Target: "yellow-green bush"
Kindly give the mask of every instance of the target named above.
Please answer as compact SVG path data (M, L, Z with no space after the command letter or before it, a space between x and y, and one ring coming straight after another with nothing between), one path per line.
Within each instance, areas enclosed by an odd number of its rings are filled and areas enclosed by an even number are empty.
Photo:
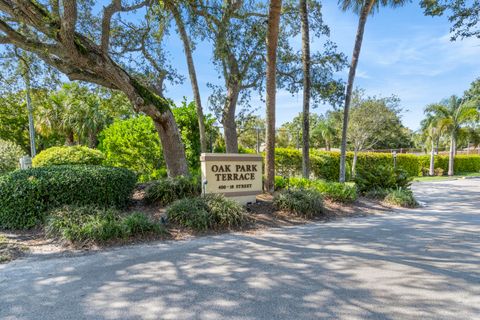
M42 167L56 165L101 165L105 158L101 151L83 146L61 146L59 147L52 147L44 150L37 155L32 161L32 165L35 167Z
M339 178L340 153L336 151L321 151L312 149L310 152L311 166L311 171L314 176L329 181L335 181ZM275 155L275 159L277 174L285 177L300 176L302 171L302 154L300 150L295 149L277 148ZM397 154L397 169L402 169L411 177L422 175L422 168L429 168L430 155ZM358 152L356 169L360 170L365 167L376 166L393 167L394 163L393 155L389 153ZM455 157L455 172L480 172L480 155L459 155ZM448 169L448 156L442 155L440 156L435 156L435 168L441 168L446 172ZM347 152L347 171L347 179L350 179L351 167L353 159L353 152Z

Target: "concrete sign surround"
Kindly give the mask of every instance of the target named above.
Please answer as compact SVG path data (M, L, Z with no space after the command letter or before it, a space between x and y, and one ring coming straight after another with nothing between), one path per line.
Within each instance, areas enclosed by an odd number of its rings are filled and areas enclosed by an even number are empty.
M222 194L243 204L256 201L256 195L263 193L262 182L262 156L254 154L231 154L209 153L202 153L200 158L201 162L202 178L202 190L204 194L208 194L213 193L218 194Z

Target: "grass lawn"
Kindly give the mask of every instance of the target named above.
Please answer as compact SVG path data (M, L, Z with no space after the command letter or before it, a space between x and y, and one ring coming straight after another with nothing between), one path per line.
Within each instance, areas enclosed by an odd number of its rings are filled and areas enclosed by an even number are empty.
M466 177L480 177L480 172L471 172L469 173L459 173L458 175L450 176L452 177L446 176L432 176L416 177L415 176L414 181L423 182L436 181L440 181L456 179L460 179Z

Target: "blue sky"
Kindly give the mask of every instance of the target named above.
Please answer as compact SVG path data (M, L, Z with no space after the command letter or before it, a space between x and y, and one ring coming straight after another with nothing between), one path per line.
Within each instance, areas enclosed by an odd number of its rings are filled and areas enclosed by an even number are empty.
M413 130L417 129L422 118L424 105L439 101L452 94L462 94L473 80L480 76L480 40L472 38L451 43L449 34L450 24L446 17L426 17L417 3L411 3L402 8L395 9L385 8L368 19L355 85L365 89L367 94L387 96L394 94L398 96L404 109L403 116L404 124ZM351 56L357 25L357 17L354 13L342 12L337 5L337 1L324 1L324 18L331 30L331 39L338 44L339 50ZM208 106L207 102L210 91L207 87L207 82L219 82L211 61L211 47L207 44L200 44L194 54L202 97L204 106ZM277 126L291 119L301 111L302 94L294 96L287 92L280 90L277 94ZM181 43L174 34L166 45L169 49L173 66L183 75L188 75ZM167 86L167 96L178 102L185 98L192 100L190 84L187 78L182 85ZM253 96L253 105L260 107L258 114L264 116L264 104ZM312 111L323 114L329 106L322 106ZM321 41L313 41L312 52L316 47L317 42L319 46ZM339 76L346 80L348 69Z

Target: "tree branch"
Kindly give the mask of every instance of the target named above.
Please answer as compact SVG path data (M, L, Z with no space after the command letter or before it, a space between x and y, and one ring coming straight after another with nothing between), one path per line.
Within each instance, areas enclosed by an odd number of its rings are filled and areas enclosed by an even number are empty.
M108 6L104 7L102 22L101 48L101 49L104 54L108 53L110 38L111 24L111 20L114 14L120 12L127 12L139 9L150 3L150 0L145 0L131 6L123 7L120 0L113 0Z
M68 48L71 53L76 53L75 38L75 29L77 21L77 5L76 0L63 0L63 17L61 20L61 35L63 40L63 44Z

